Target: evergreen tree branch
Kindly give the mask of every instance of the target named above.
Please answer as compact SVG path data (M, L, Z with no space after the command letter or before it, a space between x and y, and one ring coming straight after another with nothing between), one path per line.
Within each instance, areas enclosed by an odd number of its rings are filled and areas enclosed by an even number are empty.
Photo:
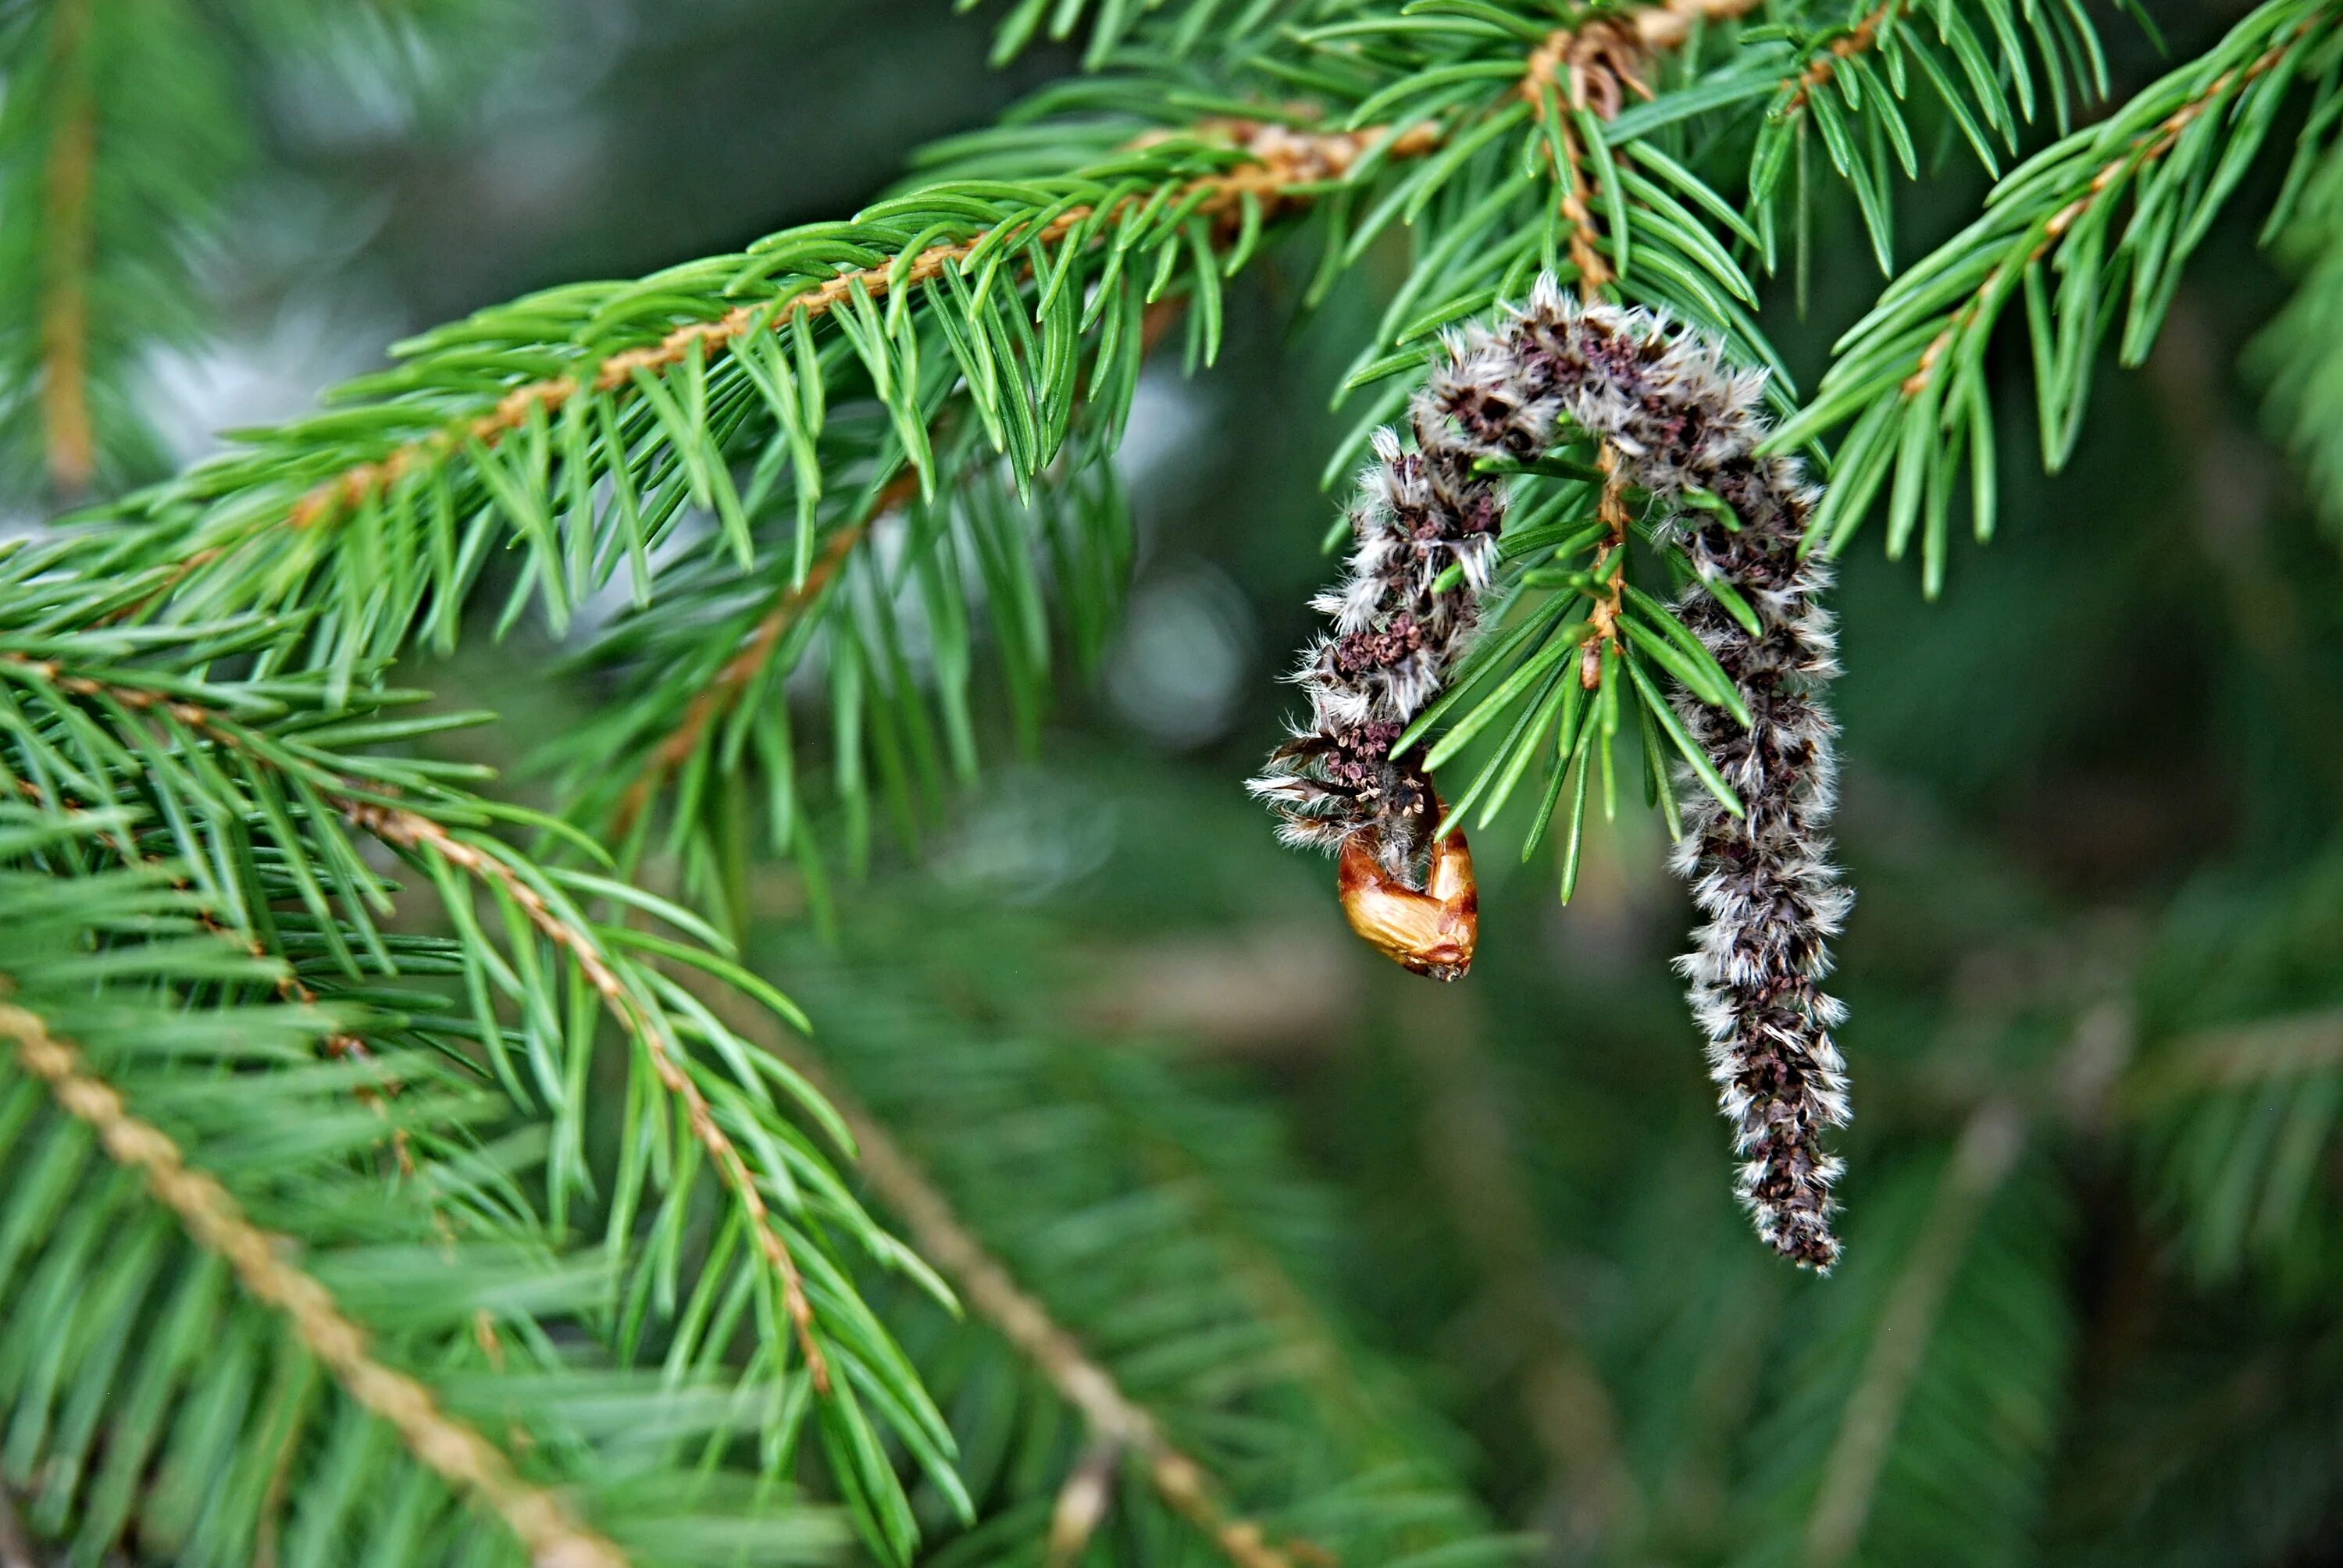
M667 779L685 766L742 694L762 678L785 634L820 598L836 575L886 511L909 500L918 491L917 477L906 472L890 482L859 520L830 536L803 580L781 588L757 617L748 638L709 682L693 694L675 728L657 743L628 785L611 818L613 831L621 840L631 833Z
M61 1110L90 1127L113 1161L137 1174L199 1245L227 1262L249 1296L284 1314L300 1342L354 1401L390 1426L418 1461L494 1513L529 1552L534 1568L622 1568L626 1561L613 1543L581 1525L552 1493L521 1480L507 1456L471 1427L447 1415L424 1385L373 1359L365 1330L341 1312L329 1290L279 1255L287 1243L251 1224L236 1201L207 1173L190 1168L171 1138L129 1111L117 1091L88 1075L74 1045L51 1034L43 1018L13 1002L0 1001L0 1032L14 1043L18 1064L47 1087Z
M87 824L92 836L114 849L125 868L151 872L182 893L195 893L194 884L164 858L141 847L131 834L106 826L88 804L66 793L45 790L26 778L15 780L18 795L35 807L55 810L69 821ZM230 925L207 906L198 904L192 917L208 932L244 950L255 959L267 963L282 960L250 930ZM272 985L278 1000L312 1009L318 1005L322 998L289 962L283 962ZM372 1054L366 1041L357 1034L335 1030L321 1037L318 1047L327 1057L361 1060ZM57 678L55 669L11 653L0 653L0 659L41 678ZM402 1168L408 1167L403 1128L397 1131ZM369 1099L377 1091L363 1087L357 1092ZM94 684L85 689L93 693L104 689Z
M417 1035L499 1083L525 1115L545 1117L551 1145L548 1189L556 1224L580 1195L608 1203L608 1261L617 1266L618 1352L630 1361L659 1332L690 1332L689 1297L722 1290L759 1312L756 1345L742 1368L729 1335L697 1344L689 1369L715 1375L783 1378L794 1341L833 1463L856 1471L851 1493L870 1517L887 1516L891 1553L907 1557L913 1527L871 1421L875 1415L931 1464L943 1465L952 1440L909 1364L825 1250L842 1232L893 1267L904 1262L900 1244L879 1231L784 1105L822 1121L829 1109L794 1079L757 1070L745 1048L637 956L647 951L750 987L768 1006L789 1003L729 963L716 935L690 915L600 877L535 866L482 829L502 809L447 787L448 769L355 754L342 744L426 735L445 723L311 709L322 682L316 675L240 686L188 674L235 653L255 628L229 624L180 635L152 627L45 637L0 631L0 758L20 792L67 812L64 785L127 818L82 814L143 863L154 859L147 836L168 842L179 866L206 872L190 894L235 914L219 921L243 947L315 953L343 990L419 960L423 972L460 974L473 1006L468 1025L446 1016L437 997L387 1033ZM343 822L381 839L429 875L460 940L421 951L373 928L367 909L387 896L342 830ZM598 1008L629 1038L624 1158L607 1186L587 1171L584 1126ZM666 1153L670 1108L724 1191L724 1218L703 1262L679 1251L699 1163ZM38 587L10 600L11 613L35 623L87 599L87 589L43 571L41 555L15 564ZM572 892L639 910L717 950L588 919ZM794 1427L809 1407L795 1401L765 1408L775 1432ZM398 1073L370 1062L359 1090L388 1091ZM518 1012L518 1051L496 1013L499 997ZM138 582L106 586L94 602L107 605L143 590ZM267 909L282 900L307 906L313 928ZM466 877L486 889L494 916L477 916ZM762 1449L769 1465L789 1457L784 1441ZM391 1139L404 1160L403 1118L392 1117ZM729 1077L694 1059L702 1050L722 1059ZM652 1239L643 1245L635 1221L648 1208ZM166 656L136 663L141 647ZM292 995L317 994L297 977Z
M1795 119L1806 114L1815 91L1830 84L1855 57L1871 50L1878 42L1883 30L1907 9L1912 0L1886 0L1863 15L1852 26L1815 53L1787 85L1790 91L1788 99L1775 115L1780 119Z
M2305 474L2311 500L2332 528L2343 518L2343 425L2334 417L2343 373L2338 371L2338 317L2343 317L2343 162L2329 148L2315 166L2306 157L2298 163L2298 200L2280 204L2265 232L2284 262L2299 275L2295 297L2247 347L2247 364L2267 386L2268 412ZM2343 100L2330 95L2304 136L2307 146L2332 134L2328 125Z
M91 210L96 117L88 62L90 0L57 0L49 43L56 114L45 170L39 319L42 358L40 399L49 480L60 492L76 492L86 487L95 470L96 445L88 397L88 298L86 276L93 246Z
M336 606L314 658L340 668L392 651L426 615L426 634L447 639L478 568L482 525L508 527L532 548L536 590L557 622L621 559L634 559L639 596L648 595L647 552L687 498L721 516L723 540L745 567L756 551L728 451L764 415L775 424L766 462L794 466L799 509L794 572L811 568L811 511L823 492L816 449L830 394L817 384L859 367L897 425L902 453L929 494L937 481L920 428L954 387L921 366L961 367L997 448L1012 451L1021 479L1054 455L1060 360L1071 358L1075 329L1139 286L1122 267L1157 264L1151 295L1173 281L1181 262L1219 270L1213 234L1250 250L1262 223L1343 179L1367 155L1422 156L1433 133L1300 132L1257 120L1212 116L1186 132L1143 136L1086 173L1011 187L995 180L924 188L845 224L775 235L745 256L690 264L637 286L529 300L417 340L407 365L349 389L387 398L291 427L119 509L146 527L111 543L122 560L169 564L171 614L257 602L279 608L319 595ZM1004 297L1043 288L1059 306L1030 360L1015 345L1034 332L1002 318ZM381 551L399 565L393 582L343 580L345 561ZM1013 377L1015 396L1041 402L1046 424L1001 407ZM296 565L259 573L256 563L283 548L289 529ZM823 347L809 335L816 323L843 324ZM592 493L607 478L618 493L604 505ZM418 554L409 541L437 534L443 542ZM1091 276L1118 287L1083 297ZM1020 283L994 287L1005 264Z
M920 1253L953 1282L968 1306L997 1330L1083 1418L1098 1452L1112 1456L1127 1450L1140 1461L1149 1484L1168 1506L1196 1527L1235 1568L1292 1568L1322 1555L1305 1543L1274 1544L1258 1523L1232 1514L1222 1501L1224 1491L1203 1468L1171 1441L1151 1412L1126 1395L1111 1373L1081 1346L959 1220L950 1202L880 1122L860 1105L803 1049L790 1050L764 1020L743 1018L739 1026L763 1036L766 1048L785 1056L821 1089L851 1134L861 1170L882 1201L900 1217ZM1070 1481L1061 1524L1053 1525L1053 1542L1062 1535L1076 1544L1090 1533L1083 1521L1087 1509L1079 1475Z
M649 749L608 817L614 837L627 840L665 783L690 762L716 728L749 691L762 684L789 630L820 607L826 589L884 516L919 496L919 476L907 470L882 486L851 523L831 534L803 579L776 584L738 648L689 699L675 727ZM1165 299L1149 307L1141 318L1139 350L1142 360L1182 314L1178 300Z
M0 395L12 417L0 424L0 484L13 495L76 496L155 476L166 461L140 408L139 372L149 349L191 338L205 311L192 283L188 242L210 227L246 149L251 95L236 90L247 18L216 16L185 0L156 0L133 15L86 0L57 0L56 5L13 6L0 15L0 67L10 85L0 113L0 205L16 216L0 238Z
M2006 287L2016 268L2040 261L2062 241L2070 228L2121 182L2137 178L2144 170L2174 150L2189 126L2232 95L2285 62L2317 25L2318 17L2306 17L2245 65L2224 71L2190 94L2147 135L2135 138L2132 146L2097 168L2085 186L2042 221L2021 261L2006 263L1988 276L1927 344L1898 389L1908 398L1925 393L1934 382L1945 355Z
M816 1390L826 1398L833 1392L829 1364L815 1337L813 1312L799 1267L773 1223L754 1173L739 1148L719 1125L708 1100L677 1061L677 1049L660 1021L644 1012L590 933L554 913L543 897L505 864L451 836L442 825L415 812L344 797L336 802L349 819L389 844L431 854L477 879L495 884L555 946L569 954L610 1014L648 1055L659 1083L685 1111L692 1136L701 1144L743 1211L758 1248L779 1281L784 1306Z
M442 824L414 810L348 794L328 793L323 798L352 822L390 845L432 855L467 875L490 884L555 946L573 960L612 1018L645 1052L660 1084L686 1113L688 1124L743 1211L758 1248L779 1282L784 1306L817 1392L831 1393L830 1365L815 1337L813 1313L798 1265L774 1226L754 1173L737 1145L719 1127L706 1098L677 1061L677 1048L661 1019L652 1014L621 980L606 951L584 926L557 914L544 896L502 860L455 837ZM109 699L136 713L166 707L173 719L220 745L253 757L250 733L199 703L174 700L163 692L63 672L55 665L0 655L75 695ZM277 766L266 757L256 757L261 767Z
M1882 273L1894 275L1891 186L1897 168L1906 180L1920 177L1918 146L1904 106L1910 75L1922 77L1988 174L2000 173L1996 145L2013 155L2019 146L2021 125L2036 115L2036 69L2048 90L2058 128L2067 129L2076 99L2106 95L2109 85L2104 55L2087 15L2077 5L2053 8L1993 0L1974 8L1936 4L1918 10L1936 35L1932 43L1914 22L1911 0L1885 0L1840 24L1801 34L1795 26L1795 67L1779 79L1751 152L1749 188L1758 242L1769 270L1775 266L1779 198L1795 164L1798 281L1803 299L1807 266L1805 151L1810 130L1819 136L1834 170L1850 185Z
M1074 972L1044 962L1046 923L988 904L982 920L949 919L931 889L905 904L863 898L834 944L793 941L772 950L822 1018L820 1062L900 1147L954 1224L1029 1299L1072 1343L1195 1469L1233 1536L1218 1549L1280 1553L1299 1568L1353 1563L1490 1565L1513 1561L1521 1543L1494 1536L1455 1489L1438 1430L1393 1384L1365 1335L1342 1335L1322 1303L1334 1256L1332 1214L1292 1169L1277 1116L1202 1081L1200 1066L1132 1040L1103 1042L1061 1021ZM967 1437L966 1484L980 1504L973 1527L939 1550L945 1563L1045 1560L1087 1525L1099 1533L1089 1555L1138 1567L1197 1561L1196 1520L1165 1494L1135 1448L1111 1470L1072 1401L970 1301L970 1323L923 1312L904 1332ZM1122 1478L1111 1515L1094 1516L1108 1475Z
M2044 462L2055 471L2072 450L2086 408L2095 351L2121 308L2120 359L2139 364L2159 329L2186 261L2258 153L2291 87L2335 55L2338 15L2320 0L2268 0L2205 55L2153 83L2108 122L2066 137L2003 179L1976 222L1898 278L1838 345L1834 363L1812 402L1772 437L1769 450L1789 450L1852 418L1830 492L1814 516L1810 542L1833 551L1842 547L1884 487L1888 491L1887 551L1897 558L1918 535L1927 592L1940 588L1946 553L1947 518L1965 459L1976 534L1988 538L1995 522L1995 439L1982 364L1986 345L2006 306L2023 297L2034 348ZM2331 116L2316 111L2297 166L2322 144ZM2333 100L2332 75L2316 89L2320 108ZM2132 216L2117 222L2126 196Z

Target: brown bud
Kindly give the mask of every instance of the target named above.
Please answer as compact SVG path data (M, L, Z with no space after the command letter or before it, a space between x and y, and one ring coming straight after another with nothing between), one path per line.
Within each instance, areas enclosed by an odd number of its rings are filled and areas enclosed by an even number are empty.
M1370 830L1348 838L1340 853L1337 869L1339 899L1352 928L1371 945L1411 971L1447 982L1460 978L1469 970L1477 937L1477 893L1469 848L1461 830L1440 838L1433 845L1427 887L1420 891L1386 874L1373 855Z

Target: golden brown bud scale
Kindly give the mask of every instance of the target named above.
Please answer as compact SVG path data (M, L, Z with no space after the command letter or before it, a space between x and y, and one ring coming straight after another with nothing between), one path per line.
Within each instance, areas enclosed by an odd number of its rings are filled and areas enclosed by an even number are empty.
M1462 978L1469 970L1477 939L1477 890L1469 847L1461 829L1434 840L1425 889L1416 890L1385 873L1368 842L1371 831L1353 835L1342 848L1336 867L1340 904L1353 930L1375 949L1413 972L1447 982Z

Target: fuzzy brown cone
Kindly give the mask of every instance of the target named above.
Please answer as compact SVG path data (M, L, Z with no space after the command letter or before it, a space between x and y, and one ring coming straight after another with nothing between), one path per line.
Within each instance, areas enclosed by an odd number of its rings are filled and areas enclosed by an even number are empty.
M1342 845L1336 866L1339 900L1352 928L1373 947L1413 972L1447 982L1462 978L1469 970L1477 939L1477 890L1469 847L1461 830L1443 836L1433 843L1426 888L1418 890L1385 874L1368 843L1372 831L1352 835Z

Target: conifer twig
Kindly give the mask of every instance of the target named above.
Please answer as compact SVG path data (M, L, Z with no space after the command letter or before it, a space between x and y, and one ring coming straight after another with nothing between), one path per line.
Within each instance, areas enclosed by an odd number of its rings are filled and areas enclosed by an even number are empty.
M736 997L711 991L709 1003L739 1034L787 1061L821 1093L852 1138L857 1165L883 1202L900 1217L919 1255L953 1283L971 1312L990 1322L1083 1419L1094 1448L1134 1454L1144 1466L1148 1483L1167 1505L1202 1533L1235 1568L1292 1568L1332 1563L1332 1554L1308 1542L1272 1544L1260 1524L1230 1513L1212 1475L1169 1439L1151 1412L1135 1401L960 1221L949 1201L880 1121L803 1050L790 1050L771 1019L744 1014ZM1090 1504L1077 1484L1067 1506L1069 1534L1078 1528ZM686 983L705 987L697 976Z
M691 1132L745 1211L757 1247L780 1283L783 1305L816 1391L826 1396L831 1392L831 1372L814 1333L814 1316L799 1269L739 1146L719 1125L708 1100L680 1063L676 1045L628 992L590 934L559 918L538 891L500 861L450 834L440 823L412 810L343 796L333 802L347 819L389 844L432 853L476 879L491 884L520 906L530 923L558 947L567 950L619 1026L645 1048L660 1085L683 1106Z
M1564 85L1568 101L1577 107L1591 107L1605 120L1615 116L1622 104L1622 87L1648 101L1654 95L1642 77L1644 66L1654 58L1678 50L1692 38L1694 27L1735 19L1757 8L1762 0L1666 0L1663 3L1596 17L1550 33L1526 59L1521 95L1534 106L1541 102L1544 84Z
M1590 569L1592 576L1611 585L1590 608L1589 624L1594 629L1578 656L1580 689L1592 693L1602 686L1604 654L1617 642L1625 574L1609 570L1618 551L1624 549L1632 520L1625 505L1619 452L1613 441L1597 443L1596 459L1604 477L1596 516L1610 530ZM1542 119L1551 101L1545 88L1566 64L1571 107L1584 109L1592 106L1605 119L1616 114L1620 102L1617 84L1623 82L1647 99L1652 95L1643 82L1605 49L1589 57L1581 48L1578 39L1597 24L1590 24L1578 34L1557 30L1534 55L1522 90ZM1554 127L1564 167L1555 172L1562 184L1561 210L1571 228L1567 248L1577 275L1576 285L1582 304L1597 304L1615 275L1601 246L1602 235L1592 211L1593 190L1579 133L1568 116L1559 116Z
M236 944L256 959L283 964L273 987L280 1000L314 1008L321 999L300 977L288 960L274 953L248 931L226 924L209 908L198 907L193 918L209 933ZM186 892L193 886L186 877L175 874L161 858L140 849L127 835L106 828L95 835L114 849L126 864L166 876L174 889ZM43 789L29 779L16 780L17 792L31 804L75 819L85 819L91 814L86 804L61 792ZM321 1043L328 1057L363 1060L371 1055L362 1039L345 1031L325 1035ZM408 1165L404 1130L396 1133L403 1169ZM34 662L9 653L0 658L22 666ZM371 1090L360 1089L361 1098L373 1094Z
M89 1074L74 1045L53 1036L39 1015L12 1002L0 1001L0 1033L14 1042L18 1062L47 1087L61 1110L90 1127L112 1160L141 1175L155 1197L174 1213L198 1245L227 1262L248 1295L285 1314L300 1342L357 1403L391 1426L415 1458L456 1489L485 1504L528 1551L534 1568L624 1568L626 1560L613 1543L579 1523L552 1493L522 1480L505 1453L468 1424L446 1413L423 1383L373 1359L365 1329L343 1313L327 1286L285 1260L286 1242L254 1225L233 1197L208 1173L188 1167L178 1146L163 1131L132 1114L117 1090Z
M882 1200L900 1217L920 1255L954 1282L972 1311L993 1325L1081 1416L1097 1444L1132 1452L1143 1465L1151 1485L1170 1507L1199 1529L1236 1568L1293 1568L1304 1557L1323 1562L1322 1550L1272 1545L1259 1524L1230 1513L1210 1475L1165 1435L1152 1413L1129 1397L1113 1379L959 1220L946 1199L870 1113L841 1092L797 1052L791 1062L817 1082L855 1139L860 1168Z
M42 371L40 398L46 465L51 481L60 492L78 491L89 482L95 468L96 444L88 397L88 273L92 246L92 190L96 164L96 105L88 79L89 0L60 0L52 15L49 66L60 103L44 170L38 319Z
M1815 90L1832 82L1841 65L1874 47L1889 21L1908 6L1912 0L1885 0L1808 62L1794 79L1796 85L1794 94L1778 113L1785 119L1803 114Z
M786 633L816 600L882 516L917 493L918 476L908 470L884 487L861 517L830 536L801 580L776 592L739 648L707 684L693 694L678 722L651 752L622 795L613 818L613 836L623 840L646 810L663 782L688 761L711 727L729 711L768 665Z
M1636 35L1645 48L1655 54L1672 52L1688 41L1696 26L1736 19L1759 8L1763 0L1665 0L1661 4L1639 9L1632 15Z
M736 652L689 701L679 720L653 749L622 795L612 819L613 835L623 841L649 806L661 785L687 763L711 727L729 711L766 669L789 629L797 624L885 515L920 494L919 476L909 468L883 486L857 518L827 539L801 581L779 588L772 596ZM1178 316L1177 303L1166 300L1146 307L1140 334L1141 356L1153 347Z
M295 503L287 519L295 528L307 528L353 510L415 469L448 456L474 441L490 448L540 412L550 414L583 392L617 392L640 373L658 377L698 353L712 358L753 330L776 330L794 320L821 317L852 299L859 289L875 300L892 289L927 284L995 233L988 229L962 241L930 246L902 268L899 260L839 274L775 307L766 304L738 306L713 321L683 324L655 343L608 356L589 374L564 375L526 383L507 392L490 411L455 427L402 444L379 458L358 464L314 486ZM1338 177L1386 135L1382 126L1347 132L1299 131L1273 123L1219 118L1195 127L1201 135L1223 136L1254 161L1190 181L1175 199L1193 213L1215 219L1238 211L1248 197L1269 206L1293 198L1293 187ZM1091 220L1095 209L1086 205L1070 207L1023 238L1031 243L1051 245ZM1419 156L1438 144L1439 131L1425 126L1403 134L1385 153L1393 157ZM1112 210L1134 210L1151 198L1144 194L1123 197Z

